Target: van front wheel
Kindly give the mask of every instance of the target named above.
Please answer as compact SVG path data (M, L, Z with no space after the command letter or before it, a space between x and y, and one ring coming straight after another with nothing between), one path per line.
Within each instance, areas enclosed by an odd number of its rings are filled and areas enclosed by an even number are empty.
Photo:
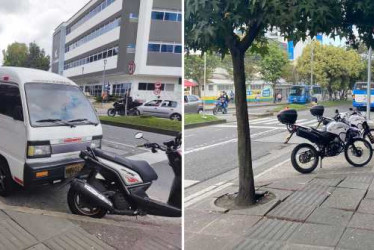
M0 159L0 196L1 196L5 197L10 195L13 190L14 190L15 184L12 178L9 168L8 163L7 165L6 161Z

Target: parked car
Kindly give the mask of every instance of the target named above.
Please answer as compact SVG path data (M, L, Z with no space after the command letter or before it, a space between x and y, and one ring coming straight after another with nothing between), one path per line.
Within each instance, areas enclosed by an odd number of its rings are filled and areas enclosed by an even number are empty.
M203 111L203 103L198 96L194 95L185 95L184 98L184 112L187 113L202 113Z
M149 101L138 107L137 106L138 114L141 115L147 115L159 117L164 118L169 118L169 119L181 121L182 116L181 115L181 108L179 103L175 101L167 100L162 100L159 99L155 100Z
M88 147L95 148L101 148L102 130L100 122L91 104L77 85L69 79L59 75L39 70L11 67L0 67L0 177L1 181L0 190L0 195L5 196L11 194L15 183L25 187L46 183L52 183L74 176L84 166L84 162L79 156L80 152Z

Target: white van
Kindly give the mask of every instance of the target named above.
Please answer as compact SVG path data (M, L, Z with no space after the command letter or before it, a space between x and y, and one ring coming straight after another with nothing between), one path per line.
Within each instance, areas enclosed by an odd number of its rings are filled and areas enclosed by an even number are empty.
M52 183L64 179L73 175L83 167L83 161L79 157L79 152L89 147L101 147L102 131L101 125L94 109L78 86L70 80L59 75L39 70L11 67L0 67L0 195L7 196L11 191L14 183L27 187L37 184Z

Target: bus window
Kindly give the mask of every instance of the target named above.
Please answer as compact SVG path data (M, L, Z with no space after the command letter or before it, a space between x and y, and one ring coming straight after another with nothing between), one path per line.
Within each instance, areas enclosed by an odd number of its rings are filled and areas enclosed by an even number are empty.
M314 88L313 86L313 94L321 94L322 92L321 87L319 87L315 86Z
M354 87L355 90L366 90L367 88L367 83L361 82L360 83L356 83ZM374 83L371 83L371 89L374 89Z
M299 96L304 95L305 91L305 88L304 87L294 86L293 86L290 91L290 96Z

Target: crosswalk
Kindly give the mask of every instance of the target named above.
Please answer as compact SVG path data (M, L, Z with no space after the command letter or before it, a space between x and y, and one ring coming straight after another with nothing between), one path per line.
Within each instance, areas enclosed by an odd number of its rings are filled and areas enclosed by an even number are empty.
M269 118L262 118L251 120L249 120L249 124L252 125L267 125L278 126L282 126L284 127L285 125L280 123L277 118L271 117L267 117ZM304 126L316 126L318 123L318 121L314 118L310 119L301 119L297 120L296 124Z

